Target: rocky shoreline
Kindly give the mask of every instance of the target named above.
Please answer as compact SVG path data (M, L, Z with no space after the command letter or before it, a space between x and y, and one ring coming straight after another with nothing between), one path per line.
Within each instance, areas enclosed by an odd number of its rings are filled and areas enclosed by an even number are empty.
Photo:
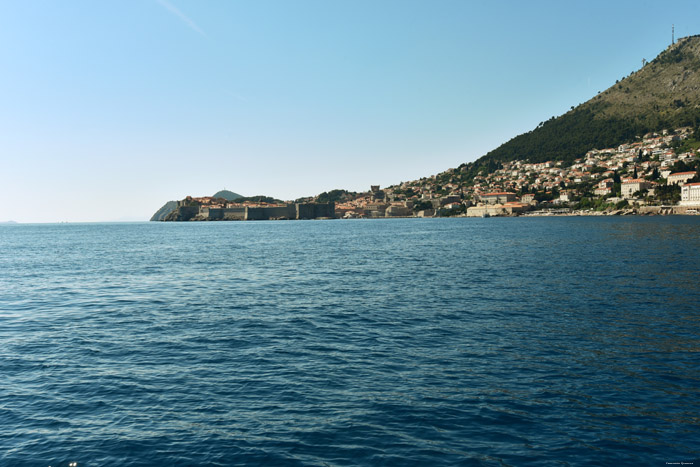
M568 212L563 209L555 210L544 210L532 211L521 214L521 216L526 217L557 216L626 216L630 215L645 216L688 215L698 215L700 212L700 206L644 206L640 207L599 211L589 210L569 210Z

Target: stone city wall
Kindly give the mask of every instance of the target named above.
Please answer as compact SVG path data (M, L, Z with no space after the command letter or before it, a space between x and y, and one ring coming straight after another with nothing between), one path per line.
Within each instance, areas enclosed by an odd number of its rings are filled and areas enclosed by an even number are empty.
M255 207L245 206L230 208L215 208L197 205L187 205L183 202L179 202L177 208L163 220L170 221L187 221L191 220L198 221L237 220L262 220L285 219L302 219L335 218L335 203L320 204L312 203L300 203L281 206Z
M245 207L245 220L262 220L279 219L283 218L288 219L295 219L296 212L293 204L284 206L266 207Z

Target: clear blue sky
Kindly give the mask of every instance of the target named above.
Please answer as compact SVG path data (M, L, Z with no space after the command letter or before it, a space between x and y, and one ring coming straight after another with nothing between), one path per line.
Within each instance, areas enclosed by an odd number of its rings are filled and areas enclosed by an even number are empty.
M359 191L427 176L472 161L516 135L594 96L654 57L670 44L672 23L678 37L700 33L700 2L599 1L577 2L548 1L388 0L252 0L248 1L158 0L0 0L0 220L25 222L145 220L167 200L212 194L224 188L246 195L264 194L288 200L337 188Z

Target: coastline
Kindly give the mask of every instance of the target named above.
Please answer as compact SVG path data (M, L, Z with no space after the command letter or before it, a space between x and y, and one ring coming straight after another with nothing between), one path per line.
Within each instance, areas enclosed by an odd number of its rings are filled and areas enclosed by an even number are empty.
M637 216L657 216L680 215L686 215L690 216L697 215L700 211L700 206L643 206L632 208L600 211L588 210L575 210L567 212L554 212L545 210L533 211L524 213L520 216L527 217L552 216L556 215L571 216L626 216L632 215Z
M452 216L388 216L376 217L368 216L347 218L333 217L322 217L310 219L299 219L279 218L259 219L256 221L294 221L298 220L315 221L340 220L375 220L398 219L423 219L468 218L475 219L496 217L503 218L555 217L599 217L632 216L646 217L655 216L696 216L700 215L700 206L696 212L685 212L696 210L692 207L682 212L677 212L668 206L661 209L643 211L636 209L623 209L608 211L589 211L581 210L565 211L564 209L554 210L543 210L531 211L523 213L501 214L490 214L486 216L470 216L465 214ZM164 221L177 223L206 222L247 222L240 219L192 219L184 221Z

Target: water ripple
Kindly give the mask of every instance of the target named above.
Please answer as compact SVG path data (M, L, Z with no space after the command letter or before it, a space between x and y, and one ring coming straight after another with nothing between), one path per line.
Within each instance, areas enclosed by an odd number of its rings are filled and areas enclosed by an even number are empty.
M700 291L697 259L687 252L700 250L700 231L696 218L455 219L378 221L55 225L0 227L0 465L20 466L119 465L479 465L655 465L700 459L700 371L697 365Z

